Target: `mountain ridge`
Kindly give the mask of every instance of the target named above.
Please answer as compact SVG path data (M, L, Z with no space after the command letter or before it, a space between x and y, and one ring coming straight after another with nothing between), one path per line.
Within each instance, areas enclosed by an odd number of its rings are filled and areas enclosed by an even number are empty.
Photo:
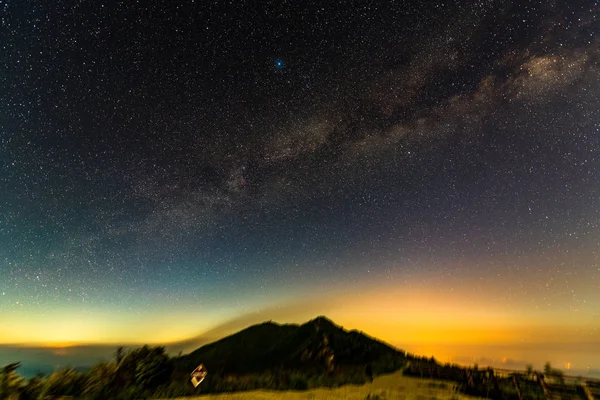
M406 358L405 352L357 330L346 330L322 314L302 324L280 324L271 320L252 325L235 333L200 347L188 354L178 357L175 362L175 369L181 372L190 371L203 363L210 373L223 376L230 375L258 374L268 371L301 371L319 375L335 374L343 369L364 370L365 366L373 364L373 370L389 372L397 370L405 364Z

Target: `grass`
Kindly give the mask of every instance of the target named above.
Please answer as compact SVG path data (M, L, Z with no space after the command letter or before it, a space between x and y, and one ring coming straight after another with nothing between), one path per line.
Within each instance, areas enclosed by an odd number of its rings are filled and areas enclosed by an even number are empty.
M277 399L290 400L452 400L459 400L473 399L475 398L454 392L452 382L446 382L402 376L401 371L393 374L386 375L375 378L373 382L363 385L348 385L333 389L315 389L304 391L278 391L262 390L224 394L217 394L194 397L179 398L189 400L193 399L200 400L273 400Z

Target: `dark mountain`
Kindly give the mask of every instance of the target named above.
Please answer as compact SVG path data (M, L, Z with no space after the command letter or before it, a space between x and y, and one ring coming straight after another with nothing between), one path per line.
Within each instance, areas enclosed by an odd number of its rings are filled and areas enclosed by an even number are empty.
M374 373L400 369L405 362L405 353L357 331L346 331L325 317L319 317L302 325L289 324L281 325L269 321L264 323L252 326L216 342L204 346L189 354L175 360L175 368L180 371L191 371L201 363L205 365L208 371L221 375L259 374L268 371L299 371L320 374L332 374L346 368L364 368L365 364L372 364Z

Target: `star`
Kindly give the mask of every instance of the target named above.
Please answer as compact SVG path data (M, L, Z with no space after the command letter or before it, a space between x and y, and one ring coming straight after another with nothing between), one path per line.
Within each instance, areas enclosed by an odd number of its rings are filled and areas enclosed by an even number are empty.
M281 70L285 68L285 62L281 59L277 59L274 61L274 65L277 70Z
M479 332L481 326L497 326L504 336L516 338L563 320L597 337L600 275L598 260L600 177L600 76L598 39L594 35L600 8L594 1L518 2L473 1L471 6L411 0L399 2L266 2L250 9L243 2L193 2L171 7L130 2L99 8L82 1L79 7L52 7L50 2L3 2L1 64L4 69L0 102L0 342L81 341L104 343L156 340L157 321L169 320L169 340L185 339L217 324L287 302L286 320L295 320L294 309L318 316L327 307L349 325L366 330L392 321L379 337L390 342L419 341L420 332L390 328L419 320L433 338L442 330ZM81 332L54 329L62 318L75 321L91 312ZM567 340L588 338L556 330L546 333ZM333 305L314 287L329 287ZM500 336L491 331L476 339L491 342Z

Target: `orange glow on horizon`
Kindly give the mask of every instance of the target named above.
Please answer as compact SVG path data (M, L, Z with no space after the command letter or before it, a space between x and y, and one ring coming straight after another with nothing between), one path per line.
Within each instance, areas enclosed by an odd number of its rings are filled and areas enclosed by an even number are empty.
M0 332L0 343L61 348L83 345L140 345L144 344L167 345L185 341L203 334L231 320L239 319L237 324L210 334L217 339L254 324L270 320L280 323L302 323L319 315L325 315L346 329L356 329L391 344L467 344L472 345L549 342L560 338L561 342L599 341L598 334L589 336L589 321L569 319L560 314L538 313L535 309L490 300L491 292L486 290L485 295L467 294L445 291L430 285L403 287L395 285L377 286L354 292L333 290L324 295L316 293L287 307L274 307L240 317L232 310L197 313L183 310L170 314L166 312L156 315L113 315L106 313L80 315L68 313L32 317L25 314L13 316ZM548 324L553 320L561 321L560 325Z

